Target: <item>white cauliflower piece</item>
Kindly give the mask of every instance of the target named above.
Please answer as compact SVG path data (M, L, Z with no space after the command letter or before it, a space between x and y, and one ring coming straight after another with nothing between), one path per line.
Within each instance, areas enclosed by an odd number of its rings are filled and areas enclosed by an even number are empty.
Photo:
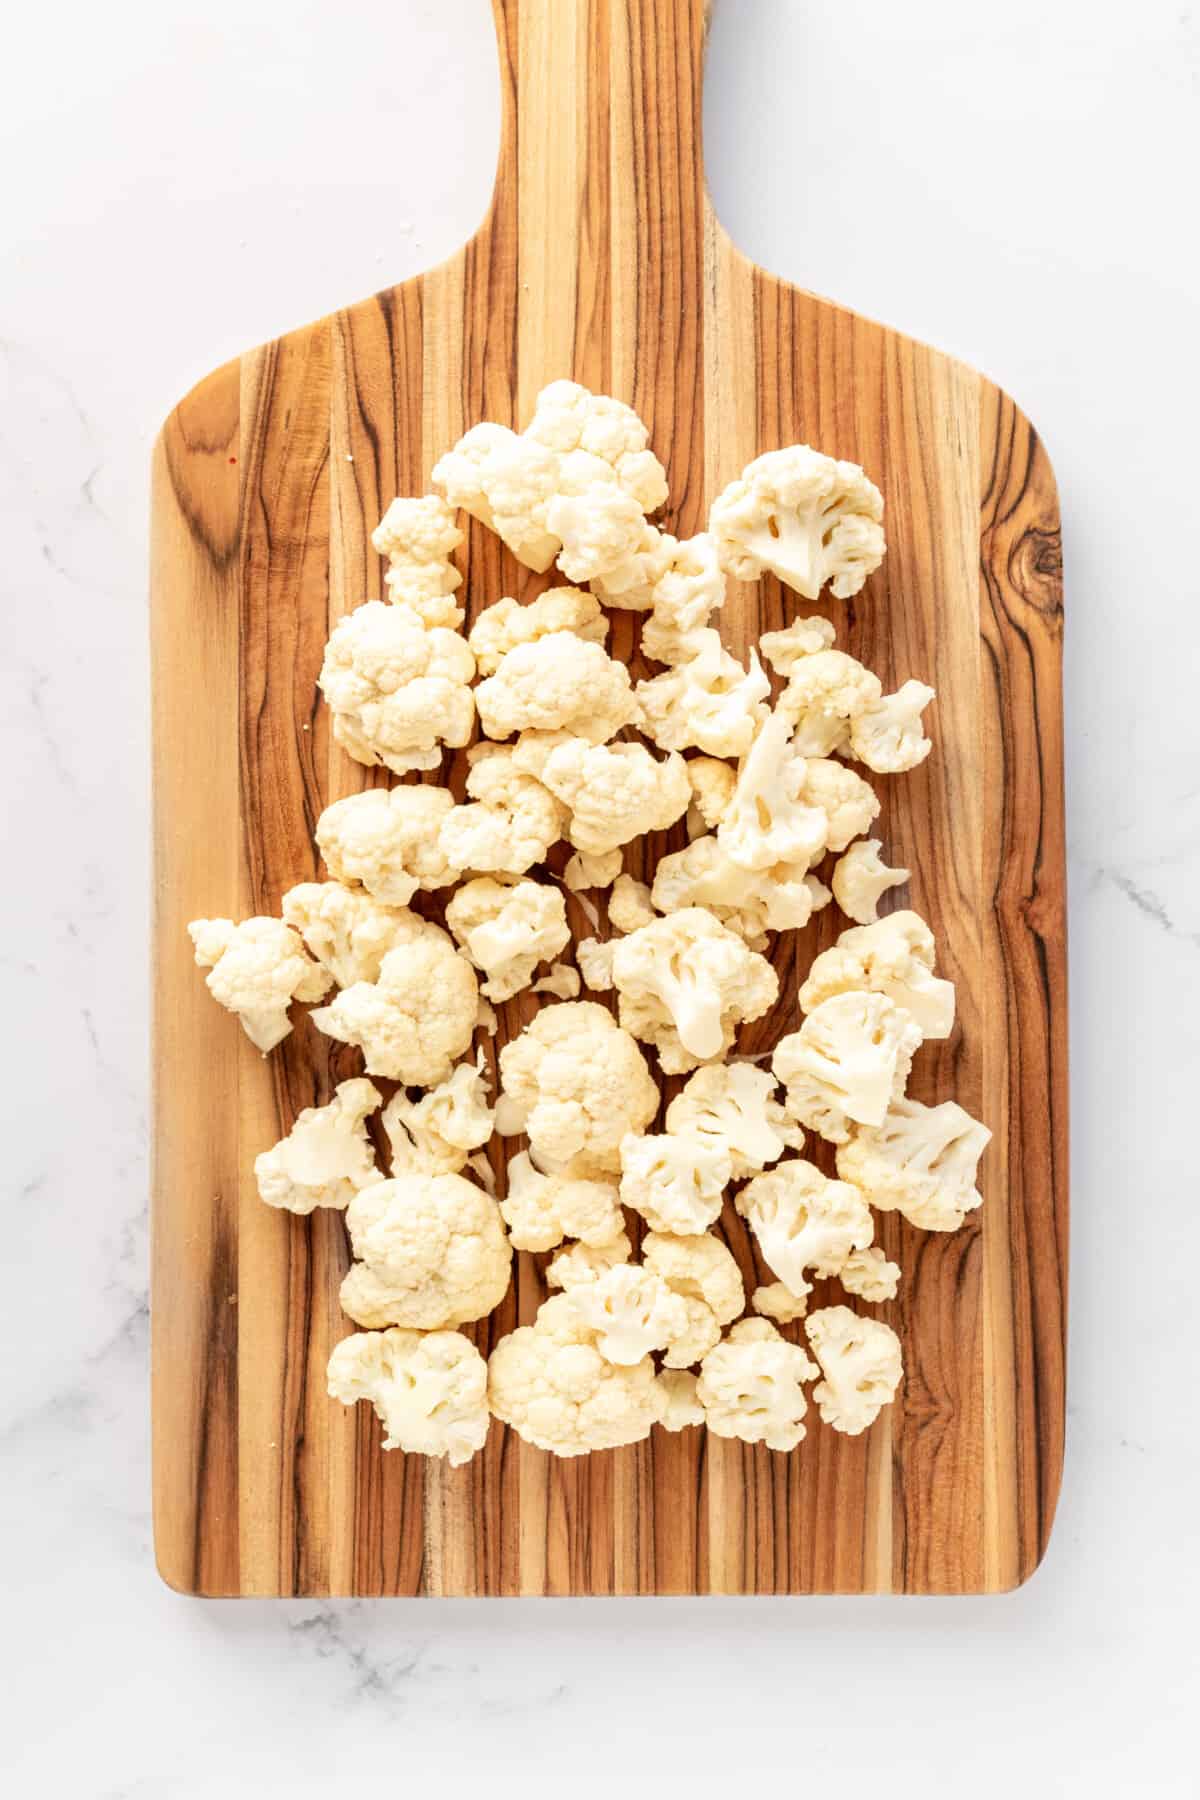
M372 535L372 544L390 563L384 579L391 601L411 607L426 627L459 627L465 614L452 597L463 579L450 560L452 552L463 542L464 535L456 523L453 511L438 494L419 498L399 497L393 501Z
M679 541L646 520L636 546L616 569L593 579L590 585L593 593L608 609L645 612L651 606L654 586L669 565Z
M858 1316L846 1306L832 1306L814 1312L805 1320L805 1330L823 1376L812 1392L823 1422L848 1435L859 1435L873 1423L884 1406L891 1403L902 1376L901 1341L890 1327L878 1319Z
M845 1289L871 1303L878 1303L896 1298L902 1270L899 1265L889 1260L880 1246L871 1245L851 1252L836 1271L838 1278Z
M419 615L406 606L371 600L340 619L328 641L318 683L332 712L334 737L360 764L382 765L399 774L438 767L444 746L461 748L470 741L476 711L471 687L476 665L464 637L441 626L427 629Z
M878 904L883 893L908 881L911 873L907 868L889 868L881 858L882 843L878 838L851 843L834 867L831 884L834 897L841 911L861 925L875 923L878 917Z
M659 762L641 743L594 744L573 736L551 750L539 778L571 811L568 839L577 848L593 855L604 854L646 833L666 829L685 812L691 796L684 760L674 754Z
M593 1282L613 1267L628 1262L633 1254L631 1240L623 1227L611 1243L596 1245L572 1242L556 1254L547 1265L545 1274L549 1288L568 1290L583 1283Z
M287 923L299 931L309 952L331 974L338 987L346 987L358 981L377 981L384 955L419 933L421 921L405 907L388 907L364 891L332 882L298 884L283 895L281 911Z
M300 936L283 921L265 917L254 917L236 924L228 919L198 919L188 925L198 967L210 969L205 983L216 1001L238 1017L247 1036L265 1056L293 1030L287 1012L293 999L311 1003L324 997L331 984L327 971L309 959Z
M447 1458L452 1467L467 1463L483 1445L491 1422L487 1404L487 1364L476 1347L458 1331L421 1332L394 1327L383 1331L353 1334L336 1345L328 1362L327 1385L329 1396L349 1406L363 1399L371 1403L385 1430L382 1448Z
M743 1318L702 1360L696 1395L704 1408L707 1427L718 1436L763 1444L775 1451L791 1451L804 1438L807 1403L802 1383L819 1372L802 1348L786 1341L766 1318Z
M506 654L519 644L532 642L552 633L566 631L603 646L609 629L599 603L594 596L576 587L560 586L548 590L532 601L524 604L511 597L505 597L481 611L470 630L468 641L481 677L493 674Z
M560 1000L570 1000L578 998L582 985L579 970L561 962L554 962L544 976L532 983L531 992L535 994L547 993Z
M495 672L474 690L481 725L487 736L500 740L522 731L564 731L598 745L608 740L624 726L637 720L639 712L626 667L610 658L602 646L567 631L557 631L516 646L505 654Z
M569 812L542 783L519 767L512 748L482 742L467 753L470 767L466 782L470 802L452 807L441 824L438 848L452 866L484 873L521 874L545 859L548 849L560 839L569 821Z
M803 659L833 646L836 638L836 630L833 623L818 615L805 618L797 616L783 629L763 634L759 641L760 652L770 667L784 677L790 676Z
M594 856L581 851L574 852L566 864L563 877L566 887L573 892L610 887L621 872L623 859L620 848Z
M572 583L592 580L607 573L618 574L640 547L645 522L641 505L634 497L607 481L596 481L571 494L561 493L554 497L545 511L548 527L562 542L557 565Z
M578 942L575 949L576 958L584 983L592 992L612 991L613 987L612 960L616 945L616 939L603 941L590 937Z
M540 573L549 567L560 547L560 541L547 524L547 507L558 489L560 460L556 454L539 443L490 421L473 426L434 467L431 480L452 508L461 508L498 535L520 562Z
M651 1352L662 1350L688 1330L687 1305L654 1273L636 1265L618 1265L589 1283L579 1284L567 1291L578 1322L594 1334L597 1347L608 1361L623 1366L638 1364Z
M481 989L490 1000L503 1002L528 985L539 962L553 960L570 940L563 896L559 888L522 878L484 876L464 883L446 904L446 923L467 956L486 976Z
M805 800L825 813L827 823L826 846L831 852L842 852L853 838L868 830L880 811L880 801L869 784L843 763L830 759L812 757L806 761L801 793Z
M713 831L724 816L732 800L736 782L736 768L729 763L712 757L702 755L687 759L688 776L692 791L692 805L688 817L689 831L693 837L701 835L702 831Z
M747 869L731 861L716 836L697 837L681 851L671 853L658 861L652 893L653 903L665 915L690 907L703 907L741 937L753 951L766 950L769 932L803 928L814 912L829 903L830 893L817 878L807 872L807 863L781 863L769 868Z
M700 652L712 613L724 603L725 581L712 538L705 532L675 545L674 553L650 590L650 612L641 634L641 648L645 656L672 666L689 660Z
M852 720L879 701L883 689L878 677L846 653L828 647L796 659L789 670L788 682L777 703L777 710L793 723L793 748L803 756L825 756L848 745Z
M623 1233L624 1224L615 1182L574 1175L570 1166L549 1175L536 1169L527 1151L510 1158L507 1171L507 1192L500 1205L514 1248L538 1253L558 1247L567 1238L577 1239L590 1248L612 1245Z
M392 1151L391 1175L457 1173L468 1163L469 1155L490 1141L494 1123L494 1109L488 1102L488 1081L483 1053L479 1050L475 1062L461 1062L446 1079L413 1101L400 1089L383 1111L382 1120Z
M781 1281L756 1287L751 1299L751 1304L755 1312L779 1325L789 1324L803 1318L807 1312L808 1294L795 1294Z
M302 1109L288 1135L255 1158L254 1170L259 1196L266 1204L305 1216L318 1207L344 1209L358 1189L379 1179L372 1146L365 1127L366 1116L380 1105L381 1095L369 1080L358 1078L340 1083L328 1105Z
M711 1234L682 1236L650 1232L643 1238L642 1253L644 1265L662 1278L675 1294L703 1303L714 1316L719 1326L725 1326L743 1310L745 1298L744 1286L737 1262L724 1243Z
M794 1119L833 1143L846 1143L852 1122L881 1125L890 1104L903 1095L913 1054L922 1041L920 1029L909 1014L881 993L845 992L824 1001L810 1012L799 1031L780 1039L772 1060L772 1070L786 1088L786 1108Z
M620 997L619 1016L626 1030L655 1046L665 1073L680 1073L722 1055L732 1046L737 1026L766 1014L778 997L778 977L770 964L704 909L692 907L674 913L619 939L612 957L613 983Z
M670 1368L659 1375L658 1384L666 1403L666 1409L659 1422L668 1432L678 1432L691 1426L704 1424L704 1410L697 1396L697 1376L684 1370Z
M858 465L824 456L806 445L792 445L758 456L713 503L709 521L723 569L736 580L752 581L767 571L807 599L815 601L827 583L836 599L855 595L884 558L883 497Z
M541 1162L565 1163L584 1156L598 1169L620 1169L619 1144L627 1132L642 1132L658 1112L659 1090L634 1039L616 1024L609 1012L598 1003L583 1001L544 1006L526 1029L499 1052L503 1090L523 1122L533 1153Z
M655 1232L689 1235L703 1233L718 1219L731 1175L731 1158L723 1147L671 1132L654 1135L628 1134L620 1144L621 1168L620 1198L623 1204L638 1212Z
M922 714L935 697L935 690L918 680L908 680L895 694L884 696L853 719L850 728L849 753L876 773L900 773L914 769L931 753L932 743L924 734Z
M787 1144L789 1122L774 1094L776 1082L768 1072L748 1063L723 1063L697 1069L666 1109L667 1132L722 1152L729 1160L732 1179L741 1179L778 1160Z
M694 634L687 659L660 675L638 683L635 691L644 719L642 729L664 751L697 748L715 757L744 756L767 712L770 683L752 648L747 669L722 646L718 631L705 627Z
M912 1100L895 1100L880 1126L858 1128L837 1153L839 1176L861 1188L871 1204L881 1210L900 1211L909 1222L920 1229L950 1231L960 1228L966 1214L982 1204L976 1184L978 1162L991 1137L991 1131L950 1100L931 1107Z
M783 863L815 864L826 847L829 821L823 808L808 799L805 786L807 763L792 747L789 720L777 711L768 717L739 767L733 799L717 830L718 843L732 861L746 868L767 868Z
M343 885L361 885L380 902L397 907L404 907L418 890L429 891L454 884L463 871L448 864L438 845L441 824L455 803L449 790L426 785L403 784L389 789L373 788L330 804L320 816L316 829L316 841L332 876Z
M614 883L609 900L608 911L609 923L618 931L626 934L654 921L656 916L649 886L624 873Z
M933 976L935 943L932 932L918 914L908 910L895 912L870 925L846 929L833 947L817 956L798 995L800 1009L808 1013L834 995L857 990L883 993L912 1016L926 1040L949 1037L955 1018L955 990L953 982Z
M310 1015L315 1026L329 1036L362 1048L368 1074L387 1076L408 1085L433 1087L447 1077L455 1061L468 1049L476 1026L478 989L472 964L455 950L449 936L437 926L423 922L420 935L384 956L377 983L358 982L338 993L330 1003Z
M498 1342L489 1361L488 1397L491 1414L514 1428L523 1439L558 1456L571 1456L642 1441L666 1410L666 1397L659 1385L649 1356L629 1367L614 1365L601 1354L592 1332L577 1318L570 1292L554 1296L541 1305L534 1325L519 1328Z
M341 1288L341 1306L357 1324L370 1328L396 1324L419 1330L436 1330L485 1317L507 1294L511 1270L511 1252L497 1203L483 1188L457 1173L411 1175L374 1183L358 1191L347 1208L346 1222L357 1263L348 1271Z
M790 1158L767 1173L756 1175L737 1196L737 1210L747 1219L766 1264L794 1295L801 1296L812 1290L804 1272L811 1269L820 1279L837 1273L851 1252L869 1246L874 1234L872 1217L861 1192L849 1182L828 1180L816 1166L800 1158Z
M665 503L668 494L665 470L648 448L649 430L632 408L611 396L595 394L580 384L562 378L547 385L537 396L534 415L524 435L567 458L580 455L599 459L608 466L609 478L637 501L643 514L655 511Z

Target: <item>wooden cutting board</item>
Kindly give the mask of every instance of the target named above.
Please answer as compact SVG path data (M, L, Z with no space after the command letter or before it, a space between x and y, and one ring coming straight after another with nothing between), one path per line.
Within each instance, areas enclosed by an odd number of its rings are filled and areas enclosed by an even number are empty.
M1064 860L1060 675L1062 621L1057 498L1051 468L1029 423L1004 394L967 366L765 274L735 251L711 212L701 166L704 0L496 0L504 120L494 203L473 241L441 267L247 354L211 375L174 410L155 449L152 575L156 800L156 1145L153 1269L154 1512L159 1569L174 1587L203 1595L997 1592L1026 1579L1045 1551L1063 1453L1067 1221ZM953 1095L992 1127L981 1213L954 1236L917 1233L886 1214L880 1238L905 1269L899 1301L883 1310L902 1335L907 1377L899 1401L859 1440L819 1426L787 1457L693 1431L574 1461L553 1461L499 1427L466 1469L382 1451L375 1418L325 1398L326 1356L347 1327L336 1298L348 1255L340 1215L283 1216L257 1201L251 1163L358 1062L306 1022L266 1061L207 994L184 931L193 916L271 913L290 884L319 875L311 834L323 805L371 779L334 745L314 685L331 623L382 586L368 534L393 494L425 492L433 460L476 420L525 424L540 386L564 374L630 402L647 421L672 486L665 522L681 536L702 528L711 498L758 452L799 439L863 464L886 494L888 558L854 602L829 606L845 647L893 684L913 674L936 684L935 754L914 774L878 781L887 856L914 869L910 901L935 927L945 971L959 983L959 1029L920 1053L911 1091L925 1100ZM544 587L476 526L465 548L471 607ZM745 1039L754 1050L795 1025L796 969L838 930L831 908L810 933L776 951L784 999ZM770 580L732 591L721 618L733 649L786 620L793 606ZM483 1349L537 1310L545 1258L522 1256L510 1301L474 1332ZM753 1284L752 1246L732 1215L725 1234ZM532 1010L525 1000L503 1010L506 1035ZM613 644L630 654L629 620L618 615Z

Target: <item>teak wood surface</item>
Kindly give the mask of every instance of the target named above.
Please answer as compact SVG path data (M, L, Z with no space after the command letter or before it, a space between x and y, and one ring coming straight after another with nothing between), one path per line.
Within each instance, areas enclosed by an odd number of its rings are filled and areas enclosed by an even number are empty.
M764 273L736 252L711 211L701 165L704 0L496 0L504 127L493 204L472 242L442 266L243 356L206 379L170 416L155 450L152 575L156 800L156 1146L153 1269L154 1515L159 1568L173 1586L203 1595L997 1592L1027 1579L1045 1551L1063 1456L1067 1230L1065 918L1060 671L1062 616L1056 484L1035 432L1006 395L963 364ZM841 643L892 684L914 674L935 684L934 755L911 775L879 779L886 856L914 870L907 898L936 929L943 969L958 982L960 1022L951 1040L920 1052L910 1090L923 1100L954 1096L995 1131L981 1171L986 1205L956 1235L922 1234L883 1214L879 1237L905 1269L899 1301L882 1309L903 1337L906 1377L898 1402L858 1440L820 1425L788 1456L690 1431L615 1452L556 1462L498 1426L466 1469L381 1451L377 1420L325 1397L325 1360L348 1326L337 1301L348 1252L340 1214L282 1215L257 1201L252 1160L359 1063L294 1012L296 1031L265 1061L207 993L184 930L191 917L275 912L287 886L320 874L311 834L323 805L373 779L335 746L314 684L331 623L382 586L368 534L394 493L424 493L433 460L476 420L527 423L538 388L564 374L630 402L646 420L671 482L664 522L681 536L703 528L711 498L755 453L799 439L862 464L885 492L888 557L853 603L829 605ZM473 525L464 552L470 608L546 586ZM795 1025L796 970L839 929L834 910L774 952L784 994L775 1013L743 1036L754 1051ZM734 649L790 617L794 603L770 580L730 590L721 625ZM539 1305L544 1259L522 1256L510 1299L472 1334L485 1350ZM753 1285L752 1245L728 1207L726 1236ZM615 615L612 645L637 663L628 616ZM533 1010L526 996L503 1009L501 1041Z

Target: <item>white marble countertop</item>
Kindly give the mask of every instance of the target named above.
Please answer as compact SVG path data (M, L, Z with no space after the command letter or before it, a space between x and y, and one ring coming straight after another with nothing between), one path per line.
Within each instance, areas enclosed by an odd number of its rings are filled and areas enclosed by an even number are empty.
M763 265L968 357L1009 388L1044 432L1061 485L1066 534L1074 1141L1070 1434L1063 1500L1048 1561L1029 1587L1003 1600L267 1604L188 1602L160 1585L150 1551L146 1353L148 770L145 532L148 448L160 418L196 378L237 350L421 268L469 235L489 190L498 109L487 0L210 1L200 10L128 0L86 9L48 0L6 25L0 459L8 649L0 723L13 784L4 803L5 1139L9 1249L0 1430L0 1538L5 1612L0 1787L13 1796L192 1797L380 1789L478 1772L493 1793L528 1793L531 1777L644 1792L675 1775L706 1796L745 1773L926 1793L934 1775L976 1796L1195 1796L1197 1444L1191 1262L1200 1077L1200 717L1195 431L1200 274L1191 190L1200 152L1200 15L1182 0L1009 0L1005 8L875 0L719 0L710 53L706 146L715 201L736 239Z

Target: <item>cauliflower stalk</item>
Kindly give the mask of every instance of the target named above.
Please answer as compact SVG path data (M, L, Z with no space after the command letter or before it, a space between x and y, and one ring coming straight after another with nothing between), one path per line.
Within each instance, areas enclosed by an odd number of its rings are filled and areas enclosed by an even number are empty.
M392 1326L388 1330L356 1333L336 1345L328 1362L327 1385L330 1396L348 1406L367 1399L384 1426L383 1449L447 1458L452 1467L467 1463L484 1444L491 1421L487 1403L487 1365L475 1346L458 1332L441 1330L424 1333Z
M381 1095L370 1081L360 1077L340 1083L328 1105L301 1110L288 1136L255 1158L254 1170L259 1196L266 1204L305 1216L318 1207L344 1209L359 1189L380 1179L364 1120L380 1105Z
M778 978L772 966L704 908L692 907L675 912L620 939L612 955L612 975L620 1000L620 1018L627 1031L655 1045L665 1072L681 1072L721 1055L732 1045L737 1025L760 1018L778 999Z
M723 569L736 580L753 581L767 571L808 600L816 600L826 584L838 600L855 595L884 558L883 497L858 465L825 456L805 445L792 445L757 457L712 505L709 524Z

